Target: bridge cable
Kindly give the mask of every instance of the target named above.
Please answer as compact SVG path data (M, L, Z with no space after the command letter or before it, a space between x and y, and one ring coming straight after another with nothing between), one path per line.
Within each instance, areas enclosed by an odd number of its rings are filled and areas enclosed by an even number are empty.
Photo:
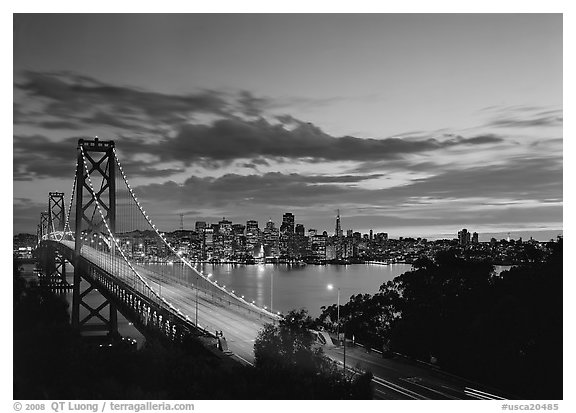
M206 276L200 272L187 260L180 256L173 246L168 241L163 234L160 233L143 208L137 198L128 181L117 155L115 148L113 150L114 156L126 186L130 194L138 207L139 211L146 220L150 226L170 250L181 262L206 281L215 289L236 300L247 306L249 310L256 312L264 313L264 314L277 320L280 316L265 309L263 309L239 297L227 290L222 286L211 280Z

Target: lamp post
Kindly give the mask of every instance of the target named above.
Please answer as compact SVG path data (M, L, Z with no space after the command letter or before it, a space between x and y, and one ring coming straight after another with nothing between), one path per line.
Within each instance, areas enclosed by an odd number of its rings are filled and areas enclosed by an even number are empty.
M337 299L337 332L338 342L340 339L339 333L340 317L340 288L338 288ZM344 335L343 346L343 364L344 374L346 374L346 352L345 337ZM330 284L326 287L330 290L333 290L334 286Z
M340 320L339 322L340 316L340 288L338 288L337 291L337 336L338 340L340 340L339 332L339 328ZM328 284L327 289L329 290L333 290L334 288L332 284Z
M199 279L197 274L196 285L196 295L195 300L196 298L195 306L195 310L196 326L198 326L198 291L199 287L198 283Z

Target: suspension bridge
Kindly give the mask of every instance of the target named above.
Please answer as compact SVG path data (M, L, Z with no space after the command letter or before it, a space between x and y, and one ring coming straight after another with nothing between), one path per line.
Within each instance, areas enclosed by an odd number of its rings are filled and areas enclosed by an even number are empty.
M188 337L197 337L211 345L215 343L226 353L252 365L254 340L265 323L273 323L280 319L280 314L261 307L230 290L196 268L156 226L139 201L130 184L119 160L114 142L95 139L78 139L76 168L67 211L63 192L49 192L48 210L41 213L38 229L38 245L36 252L45 284L57 291L72 290L71 324L74 328L89 335L99 331L111 336L118 336L118 311L135 325L145 336L152 334L175 343L185 343ZM87 297L97 291L102 297L101 303L94 305ZM73 266L72 283L66 269Z
M41 213L37 233L38 245L34 253L42 270L41 283L56 291L72 291L71 323L74 328L85 334L104 334L109 337L118 337L118 311L146 336L152 336L185 346L189 338L196 337L210 348L218 344L223 353L251 365L254 360L253 343L264 324L277 322L282 316L230 290L196 268L156 226L137 198L120 163L114 142L95 139L78 139L76 168L67 210L63 192L48 192L48 210ZM376 398L413 399L503 399L461 379L442 376L438 372L395 360L382 361L381 357L359 352L357 347L349 349L348 362L374 372L373 384ZM346 356L343 348L327 348L327 355L336 362L345 363ZM89 298L95 294L100 294L98 304ZM73 266L73 277L66 273Z

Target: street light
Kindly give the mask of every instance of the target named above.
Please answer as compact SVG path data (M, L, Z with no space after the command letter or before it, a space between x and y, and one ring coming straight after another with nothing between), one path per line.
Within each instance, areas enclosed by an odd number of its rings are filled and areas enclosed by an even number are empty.
M199 287L198 282L199 282L198 275L196 279L196 283L195 306L195 311L196 325L198 328L198 291Z
M340 288L338 288L337 301L337 333L338 341L340 341L339 331L340 321ZM344 376L346 373L346 348L345 339L345 335L344 333L343 346L343 354ZM327 288L329 289L327 290L333 290L334 286L332 284L328 284Z
M340 339L339 332L339 328L340 320L339 322L340 316L340 288L338 288L337 301L337 335L339 341ZM328 290L333 290L334 288L335 287L331 284L328 284L327 287Z

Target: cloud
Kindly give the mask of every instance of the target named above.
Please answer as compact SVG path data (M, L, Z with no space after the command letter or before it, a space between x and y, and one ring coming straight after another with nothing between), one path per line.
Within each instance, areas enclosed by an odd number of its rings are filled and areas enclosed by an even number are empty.
M13 220L14 228L25 228L29 231L35 233L37 225L40 223L40 213L48 210L48 203L39 203L27 198L16 197L13 201Z
M43 177L68 177L72 180L75 169L76 159L77 138L68 138L61 141L54 142L43 136L39 135L32 135L30 136L15 136L13 143L13 174L14 180L31 180Z
M40 178L62 178L73 179L76 163L78 137L71 137L58 141L53 141L42 135L19 135L14 137L13 146L13 180L18 181L30 181ZM174 168L156 167L147 162L130 159L121 161L130 172L130 176L145 177L167 177L185 170L181 168Z
M195 114L206 113L223 113L228 104L221 93L207 90L192 94L175 95L153 92L131 87L110 85L92 78L68 72L40 72L26 71L21 74L22 80L15 83L16 89L28 98L44 104L42 111L44 115L61 121L68 120L82 125L91 124L108 125L119 128L132 129L149 128L157 123L168 124L179 124ZM35 119L19 112L18 123L35 123Z
M325 132L317 125L299 120L289 115L270 116L268 120L265 111L279 103L269 98L259 97L245 90L235 94L213 91L203 91L193 94L165 94L124 86L111 85L89 77L67 72L46 73L26 71L15 85L17 90L27 98L39 103L42 108L24 112L22 102L14 106L17 122L52 130L77 130L85 128L110 127L119 132L126 154L157 154L163 162L179 161L188 166L194 163L210 168L218 168L235 159L302 159L310 162L351 160L356 161L385 160L397 159L405 155L441 150L449 147L471 145L496 145L504 139L495 135L465 137L453 135L423 135L365 139L352 136L335 137ZM217 116L206 123L204 115Z
M449 199L484 197L489 198L509 198L523 200L541 200L551 198L562 198L562 160L555 157L519 157L500 165L486 166L455 170L448 170L430 177L415 179L408 185L387 189L388 195L393 197L417 194L421 196Z
M187 165L201 160L230 161L234 159L262 157L267 158L281 158L302 159L311 161L341 161L345 160L358 161L390 159L397 159L405 155L439 150L457 146L495 144L502 142L503 138L493 135L485 135L468 138L453 136L429 137L425 139L386 138L382 139L331 136L315 125L290 118L290 125L272 123L262 118L254 120L232 118L216 120L212 125L183 125L178 131L175 137L166 137L158 141L143 143L139 139L124 138L123 143L131 153L138 152L158 155L164 161L180 161Z
M561 109L556 109L534 106L510 106L506 107L493 107L487 108L483 111L493 114L493 118L485 126L503 128L522 128L545 127L562 127L563 123L563 113Z
M354 205L358 208L366 207L381 210L394 210L405 215L410 208L421 211L443 203L442 208L447 209L448 214L452 213L451 206L456 205L455 201L461 201L469 207L496 207L490 204L499 200L517 200L516 206L528 203L562 202L562 162L556 158L517 158L507 164L487 168L477 167L461 170L447 170L426 178L419 178L391 188L378 187L378 181L387 178L382 174L358 175L310 175L273 173L244 175L228 174L217 178L209 177L190 177L182 185L174 182L141 186L135 189L140 197L151 203L173 200L175 204L198 208L215 206L235 208L240 205L276 205L280 207L303 207L314 208L320 205ZM358 184L364 182L372 182L368 188ZM512 206L503 203L500 207Z

